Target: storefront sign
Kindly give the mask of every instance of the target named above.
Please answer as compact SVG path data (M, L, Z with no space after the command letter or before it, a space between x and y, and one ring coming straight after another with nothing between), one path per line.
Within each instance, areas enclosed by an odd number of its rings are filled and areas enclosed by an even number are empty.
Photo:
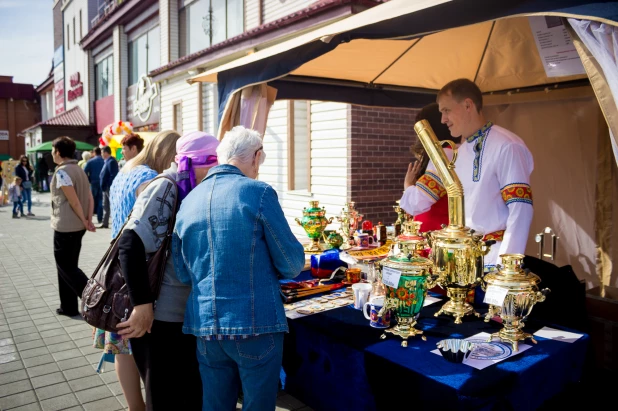
M0 130L0 140L8 141L9 139L9 131L7 130Z
M54 87L55 105L55 115L59 115L65 111L64 86L64 82L62 78L60 81L55 83Z
M81 81L79 72L72 74L70 80L70 84L71 88L68 92L68 101L72 101L79 97L83 96L83 84Z
M160 118L160 99L158 85L152 82L151 78L142 75L137 84L127 88L127 116L129 121L136 127L149 124L158 123Z
M54 52L53 64L54 68L56 67L63 62L63 46L59 46Z

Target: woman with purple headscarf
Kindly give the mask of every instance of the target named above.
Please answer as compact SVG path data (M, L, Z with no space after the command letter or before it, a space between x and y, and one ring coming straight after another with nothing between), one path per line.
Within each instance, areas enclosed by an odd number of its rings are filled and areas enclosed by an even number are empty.
M177 140L175 162L161 174L167 177L154 180L141 192L119 240L119 258L122 271L125 275L130 298L134 309L128 320L119 324L120 335L130 339L133 355L146 390L146 409L166 410L178 408L180 402L183 410L200 410L202 402L202 387L196 353L196 340L194 336L183 334L182 329L186 302L191 288L177 280L171 257L167 260L160 293L156 301L150 290L146 263L147 257L154 254L160 247L168 229L168 220L178 211L173 209L174 200L178 195L178 204L206 175L210 168L218 164L216 150L219 143L215 137L203 132L191 132Z

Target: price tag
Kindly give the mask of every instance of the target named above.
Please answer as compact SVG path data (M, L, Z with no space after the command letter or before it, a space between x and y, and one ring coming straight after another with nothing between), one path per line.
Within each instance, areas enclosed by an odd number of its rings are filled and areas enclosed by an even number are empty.
M485 297L483 302L492 305L496 306L501 307L503 306L504 300L509 290L507 288L496 286L491 285L487 287Z
M385 285L396 289L398 286L401 275L401 271L396 270L389 267L383 267L382 272L383 278L383 282Z

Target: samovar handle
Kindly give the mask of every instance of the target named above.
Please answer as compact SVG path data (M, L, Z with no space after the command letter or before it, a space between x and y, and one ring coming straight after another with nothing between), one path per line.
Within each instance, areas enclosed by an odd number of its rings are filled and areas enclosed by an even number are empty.
M303 226L302 225L301 221L297 218L295 218L295 220L299 226Z
M453 169L455 167L455 163L457 158L457 147L454 142L453 142L449 140L444 140L439 142L440 146L444 146L444 144L445 144L449 145L453 152L453 157L451 161L447 166L449 169Z
M548 288L546 288L542 290L537 292L536 295L536 299L535 303L537 302L541 302L545 301L547 294L548 294L552 291Z

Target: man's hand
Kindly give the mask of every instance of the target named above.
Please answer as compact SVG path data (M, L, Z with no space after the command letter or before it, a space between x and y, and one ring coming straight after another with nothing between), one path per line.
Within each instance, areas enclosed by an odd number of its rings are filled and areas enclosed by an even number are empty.
M91 232L96 232L96 229L92 221L87 221L85 225L87 230Z
M414 162L416 163L410 163L404 180L404 190L416 184L416 183L421 166L421 162L419 161Z
M143 336L146 332L150 333L152 325L154 319L153 304L149 303L150 304L143 304L135 306L128 320L118 324L118 328L122 329L118 333L124 338L138 338Z

